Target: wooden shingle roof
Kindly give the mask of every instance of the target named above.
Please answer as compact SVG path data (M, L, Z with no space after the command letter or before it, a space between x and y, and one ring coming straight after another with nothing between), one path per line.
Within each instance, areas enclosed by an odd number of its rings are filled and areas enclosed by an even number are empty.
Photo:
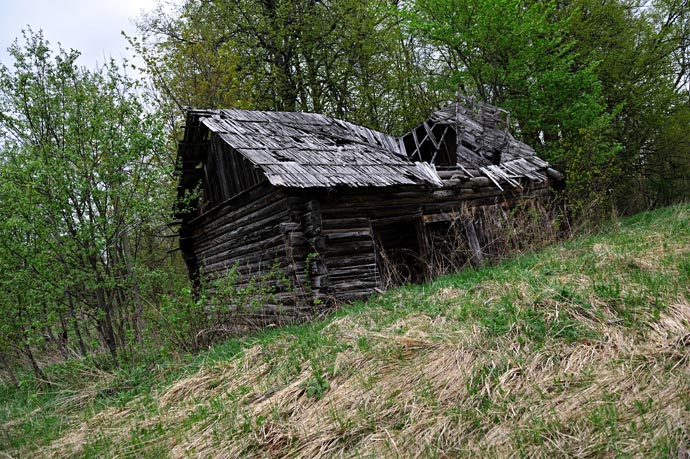
M405 154L399 141L394 137L357 125L318 114L304 113L249 111L232 109L202 111L196 112L200 122L262 171L270 183L276 186L300 188L345 186L350 187L383 187L395 185L427 185L439 187L443 185L432 164L410 161Z
M364 187L386 187L400 185L440 187L451 186L479 177L487 178L500 189L519 188L530 182L543 183L551 179L562 180L562 175L550 168L549 163L538 157L530 146L514 138L509 131L511 117L506 110L459 96L454 103L431 114L429 118L399 138L344 121L312 113L254 111L234 109L204 110L189 110L184 140L180 142L179 159L181 172L180 193L194 189L205 174L201 167L208 151L210 136L244 158L273 185L289 188Z

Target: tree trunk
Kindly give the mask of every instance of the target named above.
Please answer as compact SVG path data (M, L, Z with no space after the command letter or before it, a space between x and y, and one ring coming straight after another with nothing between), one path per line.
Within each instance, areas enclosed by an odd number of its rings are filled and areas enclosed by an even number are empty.
M132 283L132 291L134 295L133 307L134 309L131 319L134 335L134 339L136 343L141 344L142 340L141 333L145 325L143 318L143 305L139 298L139 289L135 277L134 264L133 260L135 255L132 254L127 234L123 234L121 237L121 241L122 257L125 263L127 275Z
M112 319L112 312L110 306L107 301L107 297L103 287L97 287L96 293L100 314L97 321L100 334L110 353L115 364L117 364L117 348L113 326Z
M79 349L82 357L86 357L87 351L84 343L75 311L72 296L68 293L67 295L68 299L68 303L73 329L77 338Z
M48 379L36 361L30 346L28 344L24 343L23 351L28 359L35 377L35 378L40 385L45 385L48 383Z
M58 347L65 361L69 359L68 342L68 327L65 321L65 317L60 313L60 332L57 339Z

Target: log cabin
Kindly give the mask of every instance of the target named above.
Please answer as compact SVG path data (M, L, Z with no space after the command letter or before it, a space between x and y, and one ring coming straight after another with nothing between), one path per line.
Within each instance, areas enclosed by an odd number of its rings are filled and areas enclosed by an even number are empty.
M242 283L273 270L290 279L292 288L277 287L272 303L255 312L261 323L275 322L277 316L297 321L334 302L362 299L393 284L420 281L464 262L480 263L491 254L485 209L499 209L503 215L519 202L547 198L564 177L510 133L510 113L499 108L460 96L455 102L439 110L400 138L319 114L228 109L187 111L184 135L178 149L178 208L180 248L192 280L215 279L235 268Z

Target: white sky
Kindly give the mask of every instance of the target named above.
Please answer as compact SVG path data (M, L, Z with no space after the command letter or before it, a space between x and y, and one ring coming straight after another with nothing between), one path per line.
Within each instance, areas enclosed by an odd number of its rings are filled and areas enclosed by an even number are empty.
M50 42L53 52L57 51L58 41L66 51L71 48L79 50L82 54L77 63L90 69L102 64L111 57L119 61L124 57L132 58L132 52L126 50L127 42L121 34L123 30L133 36L136 30L132 20L140 15L142 11L150 11L156 6L157 0L0 0L0 62L11 69L14 62L7 53L7 49L16 38L22 46L24 42L21 32L29 24L34 31L43 30L44 38Z

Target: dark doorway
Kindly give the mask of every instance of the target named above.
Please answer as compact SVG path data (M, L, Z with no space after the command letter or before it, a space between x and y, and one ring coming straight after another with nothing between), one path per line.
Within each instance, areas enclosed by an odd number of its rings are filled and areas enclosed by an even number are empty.
M376 245L377 266L379 277L379 286L384 289L408 283L418 283L428 280L428 272L424 249L425 245L422 233L421 219L397 219L385 219L372 221L372 227Z

